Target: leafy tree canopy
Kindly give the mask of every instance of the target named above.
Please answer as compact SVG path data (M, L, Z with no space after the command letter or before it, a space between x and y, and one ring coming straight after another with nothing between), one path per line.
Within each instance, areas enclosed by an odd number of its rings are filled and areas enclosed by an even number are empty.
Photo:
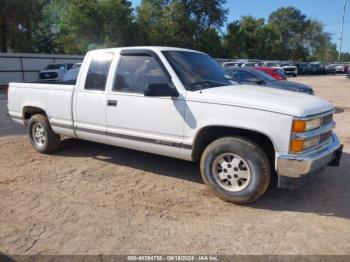
M139 6L134 10L130 1L123 0L0 0L0 45L1 51L52 53L83 54L89 50L99 48L138 45L161 45L182 47L196 49L206 52L215 57L307 61L335 61L337 57L337 47L332 41L331 34L325 32L323 24L319 21L309 18L299 10L293 7L286 7L280 8L270 14L268 20L251 16L244 16L239 20L227 21L228 10L223 7L227 0L142 0ZM344 53L341 60L350 60L350 53Z

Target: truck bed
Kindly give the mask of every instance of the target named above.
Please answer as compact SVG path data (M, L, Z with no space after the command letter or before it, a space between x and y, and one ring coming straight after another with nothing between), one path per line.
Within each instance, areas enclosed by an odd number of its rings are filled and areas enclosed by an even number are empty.
M23 112L26 108L39 108L46 112L46 114L51 124L53 129L60 128L60 125L73 125L72 104L73 92L75 85L51 83L9 83L8 100L9 101L8 108L9 114L14 121L24 124L25 116Z

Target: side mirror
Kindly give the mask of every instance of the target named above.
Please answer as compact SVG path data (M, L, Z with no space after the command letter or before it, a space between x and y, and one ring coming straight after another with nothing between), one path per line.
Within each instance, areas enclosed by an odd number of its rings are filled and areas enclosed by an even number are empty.
M252 82L256 83L257 85L261 85L265 84L265 81L259 78L255 78L257 79L253 79Z
M144 92L145 97L146 96L157 97L178 97L179 95L178 91L174 88L171 88L169 84L165 83L155 83L153 84L149 84Z

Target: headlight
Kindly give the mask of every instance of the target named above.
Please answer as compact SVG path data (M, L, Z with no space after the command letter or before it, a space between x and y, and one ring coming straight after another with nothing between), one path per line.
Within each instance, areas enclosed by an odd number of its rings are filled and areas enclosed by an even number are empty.
M315 146L319 144L320 140L320 137L318 136L316 137L311 138L304 140L305 139L301 139L291 140L290 151L293 153L299 153Z
M321 126L321 118L314 118L316 119L308 120L295 120L293 121L292 132L297 133L307 132L318 128Z

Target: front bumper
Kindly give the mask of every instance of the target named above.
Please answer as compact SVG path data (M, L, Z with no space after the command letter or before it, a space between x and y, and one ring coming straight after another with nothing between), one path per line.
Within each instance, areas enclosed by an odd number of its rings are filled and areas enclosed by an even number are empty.
M298 74L298 73L297 69L284 69L285 73L285 74L290 75Z
M327 165L335 166L339 166L340 161L342 154L343 148L337 135L333 132L331 137L332 141L328 145L324 146L317 150L309 152L303 155L283 155L277 153L276 158L276 170L279 177L278 186L283 188L298 187L302 185L306 182L310 180L310 178L316 176L317 171L321 170Z

